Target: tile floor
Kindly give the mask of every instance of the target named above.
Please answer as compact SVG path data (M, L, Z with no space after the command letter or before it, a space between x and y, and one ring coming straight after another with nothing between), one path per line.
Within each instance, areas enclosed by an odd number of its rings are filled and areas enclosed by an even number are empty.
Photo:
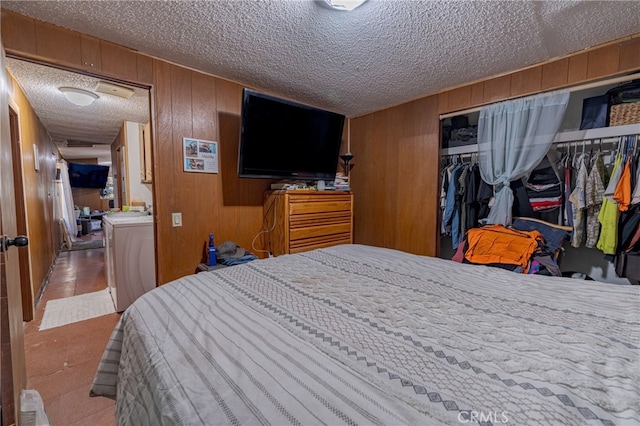
M48 284L36 308L35 319L25 325L25 348L27 379L27 389L37 389L43 400L52 425L66 425L109 426L115 424L115 402L104 397L89 398L89 390L101 356L114 326L119 318L119 314L112 314L42 331L38 331L47 301L97 291L106 288L106 281L104 265L104 249L90 249L59 253ZM101 233L96 231L98 238L102 238Z

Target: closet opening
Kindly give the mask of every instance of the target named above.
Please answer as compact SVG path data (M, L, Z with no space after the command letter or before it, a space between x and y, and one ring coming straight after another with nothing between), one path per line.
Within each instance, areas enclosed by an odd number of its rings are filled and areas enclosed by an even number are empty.
M546 156L533 172L516 182L511 182L511 187L524 187L523 193L527 194L526 207L527 217L534 211L533 217L571 230L571 239L564 244L560 264L563 273L573 271L595 280L613 283L624 284L637 282L637 278L625 276L616 263L621 251L628 248L620 246L611 255L611 249L603 251L598 246L602 226L596 217L602 204L602 195L590 195L592 201L577 209L584 215L583 231L573 226L573 204L569 198L576 191L576 185L585 185L595 167L603 171L600 186L607 188L617 159L628 162L631 170L638 170L640 126L640 114L620 115L619 111L640 106L640 72L570 88L570 97L561 125ZM439 257L451 259L457 250L452 241L451 222L450 217L445 218L445 204L449 176L444 175L458 165L466 167L465 173L477 173L478 161L477 133L480 107L454 113L441 115L441 155L440 242ZM466 200L481 204L482 208L490 208L492 201L485 192L479 199L477 194ZM535 193L530 189L535 186L540 189L541 178L546 172L548 179L544 184L557 189ZM630 193L640 193L637 189L637 178L634 174ZM513 214L519 215L517 196ZM458 202L464 203L460 197L470 196L465 192L458 195ZM597 180L591 175L590 191ZM462 226L461 232L465 232L472 225ZM574 238L579 233L583 238Z
M21 155L24 176L26 229L30 240L28 270L31 284L23 293L23 303L33 308L47 286L51 267L65 251L100 249L100 254L91 257L104 264L103 248L105 244L102 217L127 210L127 214L151 215L153 200L153 189L151 139L151 103L150 88L128 83L66 70L10 56L6 61L7 70L17 85L10 97L20 105ZM82 168L109 169L105 182L70 178L69 164ZM97 99L90 105L78 106L67 100L59 88L72 87L92 92Z

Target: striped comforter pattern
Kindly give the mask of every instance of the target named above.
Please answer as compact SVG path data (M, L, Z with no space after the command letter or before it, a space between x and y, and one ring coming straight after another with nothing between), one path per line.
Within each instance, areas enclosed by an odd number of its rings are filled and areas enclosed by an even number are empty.
M111 337L95 377L91 394L116 398L116 418L119 425L144 425L363 424L370 425L491 423L583 425L640 424L640 287L525 275L482 266L470 265L363 245L347 245L261 260L220 270L184 277L145 294L124 312Z

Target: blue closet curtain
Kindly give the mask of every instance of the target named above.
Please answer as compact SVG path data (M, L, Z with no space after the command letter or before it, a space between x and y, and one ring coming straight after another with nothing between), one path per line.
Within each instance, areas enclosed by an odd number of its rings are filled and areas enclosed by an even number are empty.
M521 178L531 172L547 153L563 119L569 98L569 90L562 90L509 101L502 102L481 108L478 126L478 141L479 163L482 178L488 183L497 187L495 198L487 222L494 224L511 225L512 217L513 192L510 187L510 182Z

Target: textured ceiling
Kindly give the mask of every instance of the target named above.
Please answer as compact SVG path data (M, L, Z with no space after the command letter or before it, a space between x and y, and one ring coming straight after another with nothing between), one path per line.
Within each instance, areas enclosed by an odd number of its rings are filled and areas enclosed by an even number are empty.
M89 106L78 107L69 102L59 90L60 87L74 87L94 92L100 79L19 60L7 58L7 67L19 83L37 115L55 142L64 158L79 158L98 157L101 163L111 162L110 146L121 128L124 120L145 123L149 121L149 90L131 87L134 91L133 97L125 99L109 94L97 93L100 97ZM97 149L77 148L67 148L68 141L84 142L95 145Z
M458 1L370 0L352 12L335 11L322 6L322 2L305 0L127 1L2 1L2 7L139 50L143 52L251 86L258 89L351 116L359 115L391 106L454 86L517 69L609 41L640 32L640 1Z

